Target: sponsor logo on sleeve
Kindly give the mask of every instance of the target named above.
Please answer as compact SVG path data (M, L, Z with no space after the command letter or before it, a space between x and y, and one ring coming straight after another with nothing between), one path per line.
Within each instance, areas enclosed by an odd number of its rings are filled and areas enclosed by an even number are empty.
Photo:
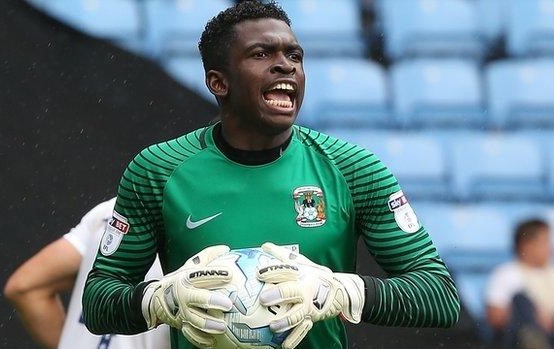
M109 220L107 224L101 241L100 248L101 253L105 256L108 256L114 253L118 248L124 235L129 231L130 226L127 219L123 216L115 211L114 211L112 216Z
M402 191L399 191L391 195L390 195L388 203L389 210L393 212L395 220L397 224L401 230L407 233L413 233L419 230L420 226L418 219L414 211L408 201L406 197Z

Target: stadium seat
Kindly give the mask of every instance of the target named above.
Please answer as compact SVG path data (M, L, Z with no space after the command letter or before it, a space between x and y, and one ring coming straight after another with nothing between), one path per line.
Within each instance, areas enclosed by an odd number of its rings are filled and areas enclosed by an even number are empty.
M300 115L299 122L308 126L317 127L326 127L338 125L345 127L353 127L379 126L388 127L393 123L390 117L390 103L387 85L387 78L384 68L380 65L367 59L357 58L317 58L313 57L305 60L304 67L306 74L306 91Z
M99 38L109 40L122 47L130 50L140 52L142 49L142 44L141 29L144 23L140 21L138 1L132 0L51 0L40 2L40 9L50 16L86 34Z
M202 32L207 22L221 11L233 4L233 0L143 0L145 3L145 9L147 21L146 41L148 54L155 58L163 58L174 55L199 55L197 45Z
M545 186L546 172L543 155L540 146L535 140L522 135L477 133L451 140L451 156L453 163L453 189L456 196L461 200L542 200L546 198Z
M485 41L485 45L489 55L495 53L489 51L499 50L503 50L503 40L505 39L506 31L506 19L508 10L505 4L507 0L475 0L478 19L478 24L479 30Z
M450 58L421 58L410 60L403 60L393 65L390 70L390 81L394 113L394 117L401 127L484 127L487 123L484 110L485 106L480 72L478 64L473 61Z
M554 130L542 131L544 130L535 130L534 134L538 135L538 137L541 141L544 156L547 169L547 195L550 200L554 201L554 141ZM551 225L554 229L554 220ZM554 214L550 217L554 218Z
M365 52L365 42L363 37L362 24L361 6L357 0L282 0L278 2L289 16L292 23L292 28L308 56L337 56L362 57Z
M485 291L490 274L495 266L506 260L506 257L500 257L495 260L491 260L491 264L487 268L480 272L459 272L451 270L455 282L457 287L461 302L466 309L473 320L475 327L480 338L485 343L490 343L493 338L494 332L486 320L485 305ZM478 348L488 348L486 346Z
M485 47L478 23L477 9L473 1L461 0L381 0L379 6L382 25L384 32L384 47L386 56L393 60L423 55L430 56L454 55L480 59L483 55Z
M450 270L457 285L461 301L479 327L480 334L485 336L488 330L484 325L484 305L483 292L490 273L495 266L509 259L511 254L511 235L512 227L508 215L498 206L486 204L448 204L437 202L425 205L417 202L413 204L420 221L426 228L431 236L442 258Z
M498 128L545 127L554 127L554 78L554 58L535 58L537 59L495 61L485 67L485 83L487 92L489 116L493 125Z
M450 177L449 171L441 143L430 134L405 132L385 131L377 132L360 129L355 130L343 129L327 129L327 133L359 145L376 154L397 178L408 198L415 200L449 200Z
M471 251L475 252L480 251L485 255L487 251L510 251L512 223L508 214L503 210L501 206L494 203L451 203L438 200L427 200L423 201L415 200L412 204L420 221L427 229L438 248L440 253L446 255L456 252L463 255ZM467 268L471 266L466 263Z
M216 102L214 97L208 89L205 82L205 74L201 59L195 56L174 56L176 57L171 57L161 62L161 64L165 71L177 81L199 95L215 104Z
M545 55L554 56L554 0L506 0L506 6L508 6L507 27L507 43L506 48L509 55L514 56Z

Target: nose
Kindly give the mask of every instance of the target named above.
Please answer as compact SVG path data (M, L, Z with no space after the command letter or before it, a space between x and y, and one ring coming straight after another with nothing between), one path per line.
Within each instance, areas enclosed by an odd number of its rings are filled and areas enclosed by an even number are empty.
M293 75L296 71L296 68L294 64L288 60L286 56L283 54L279 54L274 63L271 67L270 69L271 73L280 73L289 75Z

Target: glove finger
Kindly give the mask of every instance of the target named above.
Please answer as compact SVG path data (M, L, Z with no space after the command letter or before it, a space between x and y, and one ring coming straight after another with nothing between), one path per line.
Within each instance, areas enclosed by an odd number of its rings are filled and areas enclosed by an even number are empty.
M313 267L322 270L326 272L332 272L329 268L315 263L303 255L298 252L285 247L276 245L270 242L265 242L261 247L263 251L277 258L283 262L288 263L293 263L305 265Z
M229 247L225 245L217 245L213 246L210 246L204 249L189 259L185 262L184 266L188 267L197 266L203 266L214 260L220 256L230 251Z
M198 308L192 308L192 307L185 310L184 313L185 324L189 324L189 325L194 327L200 331L211 334L221 334L225 332L227 325L223 317L223 313L219 311L219 315L214 312L208 312L202 309Z
M288 263L293 262L296 258L297 254L291 250L282 246L276 245L270 242L266 242L261 245L261 249L265 252L275 257L283 262Z
M184 336L193 344L197 347L203 348L207 348L212 347L216 344L216 340L212 335L199 330L188 324L184 324L181 330Z
M280 317L270 322L269 326L271 331L276 333L280 333L288 330L299 325L303 321L305 320L307 316L303 303L295 304L289 309Z
M232 280L232 269L228 266L219 265L217 266L204 267L192 268L188 269L184 275L185 279L185 284L195 286L195 287L204 289L217 288L225 285Z
M299 344L304 338L312 327L313 323L310 319L305 319L300 323L291 331L282 344L282 349L292 349L299 345Z
M208 309L212 309L224 311L229 311L233 306L231 299L227 296L219 292L201 289L183 289L179 295L180 301L184 302L186 306L200 308L208 310Z
M279 304L290 303L299 303L303 301L301 285L296 281L291 281L289 282L283 282L268 288L264 290L260 293L259 299L261 304L265 306L271 306Z
M282 283L282 282L298 280L300 276L299 272L298 267L292 264L286 263L288 264L274 264L265 266L258 269L256 275L259 280L266 283Z

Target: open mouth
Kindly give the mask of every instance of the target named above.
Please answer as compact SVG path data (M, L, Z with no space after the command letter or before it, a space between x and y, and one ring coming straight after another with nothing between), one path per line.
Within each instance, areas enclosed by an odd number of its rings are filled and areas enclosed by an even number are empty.
M296 95L296 88L293 84L286 82L278 82L273 85L264 92L263 95L264 101L271 106L285 109L289 109L293 108Z

